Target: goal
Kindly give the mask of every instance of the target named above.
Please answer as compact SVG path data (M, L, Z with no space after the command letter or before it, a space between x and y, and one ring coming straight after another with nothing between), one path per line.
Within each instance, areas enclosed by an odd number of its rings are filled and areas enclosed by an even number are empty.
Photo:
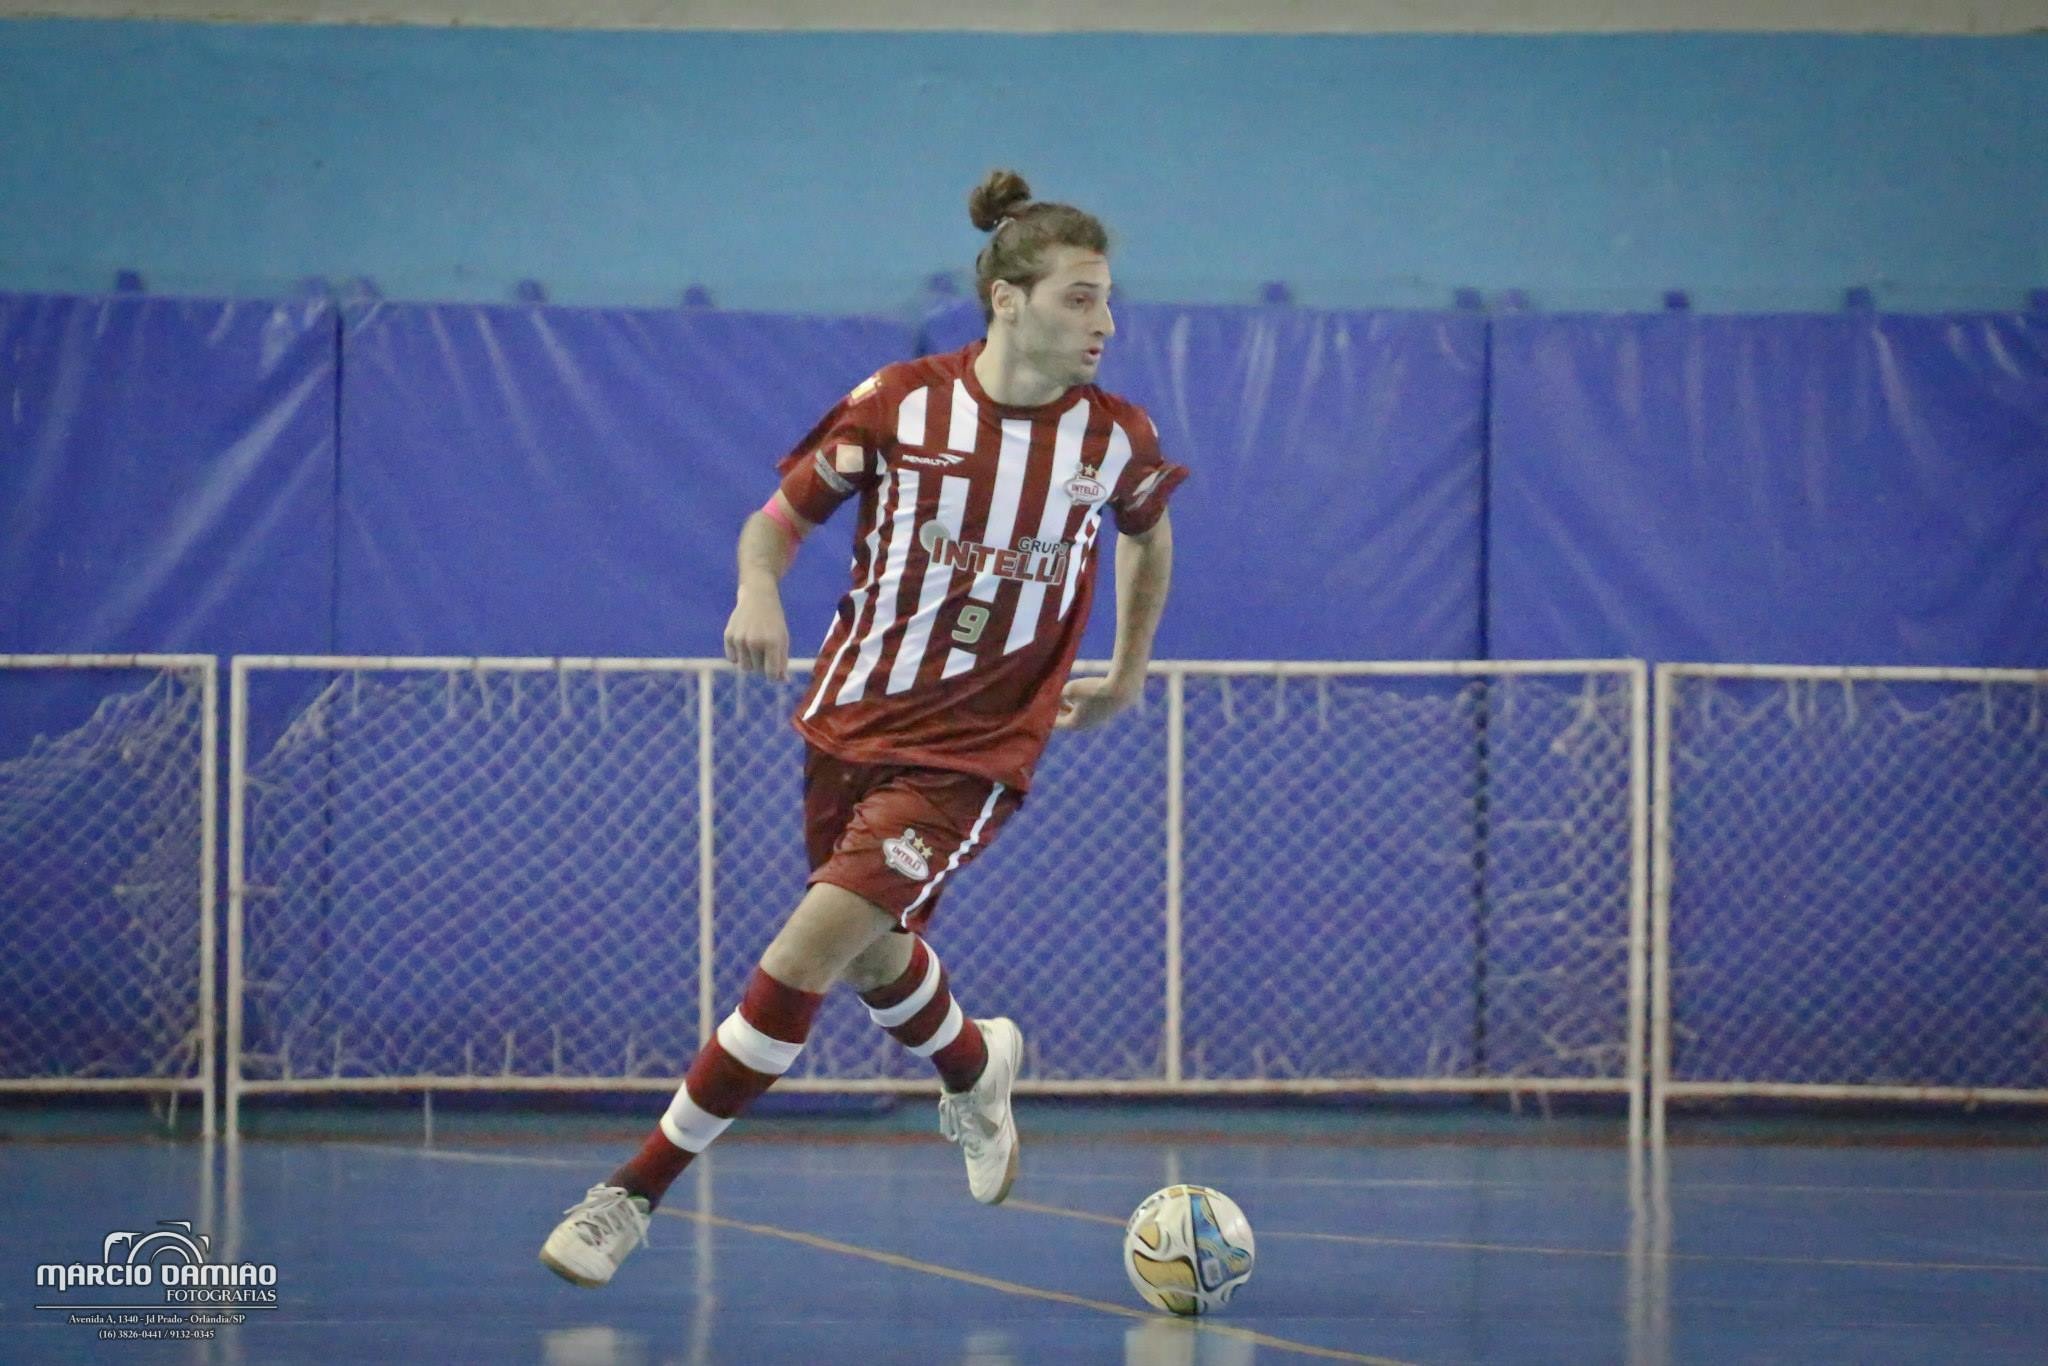
M1664 665L1657 672L1653 1079L1657 1122L1667 1101L1742 1096L1891 1101L2048 1102L2048 672L1890 668Z
M1054 738L1020 814L946 898L932 933L970 1008L1026 1022L1025 1090L1068 1092L1577 1091L1638 1095L1645 974L1648 690L1640 664L1158 664L1137 709L1100 730ZM234 661L231 700L229 1096L349 1090L672 1089L804 886L799 742L787 724L808 666L786 685L738 675L720 660L261 658ZM923 1091L936 1083L844 993L832 995L783 1090Z
M211 657L172 655L0 655L0 933L10 948L0 960L0 1090L20 1092L141 1091L200 1095L204 1133L214 1130L214 957L215 665Z

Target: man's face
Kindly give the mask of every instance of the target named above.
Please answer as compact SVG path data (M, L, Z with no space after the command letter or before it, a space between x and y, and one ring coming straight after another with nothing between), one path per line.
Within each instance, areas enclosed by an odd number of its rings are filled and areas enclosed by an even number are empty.
M1063 246L1052 249L1049 273L1026 295L1021 294L1013 335L1017 354L1028 366L1050 380L1070 386L1094 381L1105 343L1115 330L1109 302L1112 283L1107 257L1085 248Z

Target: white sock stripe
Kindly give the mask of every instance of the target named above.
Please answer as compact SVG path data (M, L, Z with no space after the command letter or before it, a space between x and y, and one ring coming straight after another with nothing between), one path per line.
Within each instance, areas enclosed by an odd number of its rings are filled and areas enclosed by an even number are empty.
M760 1031L735 1010L721 1024L716 1033L717 1040L734 1059L754 1071L779 1076L788 1070L802 1050L804 1044L779 1041Z
M963 1028L964 1018L956 999L950 1003L947 1014L936 1032L925 1042L911 1047L911 1051L918 1056L928 1058L955 1040Z
M680 1148L693 1153L701 1153L732 1123L731 1119L710 1115L689 1096L686 1085L678 1090L668 1109L661 1118L660 1126L668 1140Z
M958 867L968 852L978 843L982 832L991 816L1000 797L1006 789L1001 783L991 783L992 789L965 841L955 849L944 868L928 882L918 896L903 912L899 918L899 923L907 925L910 917L933 893L950 873Z
M908 998L894 1006L883 1008L868 1007L868 1012L876 1024L886 1028L897 1027L907 1022L932 999L937 990L941 971L939 957L927 947L927 969L918 986Z

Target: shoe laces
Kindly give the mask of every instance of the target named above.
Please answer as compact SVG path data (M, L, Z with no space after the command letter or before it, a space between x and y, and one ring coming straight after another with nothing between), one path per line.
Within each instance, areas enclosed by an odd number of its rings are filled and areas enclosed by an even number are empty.
M623 1217L628 1228L632 1229L636 1246L648 1246L651 1219L631 1204L631 1196L620 1187L601 1184L590 1188L583 1200L565 1210L565 1215L587 1218L608 1234L615 1215Z
M979 1149L997 1127L983 1116L972 1091L956 1093L942 1093L939 1104L940 1132L947 1140L960 1143L971 1151Z

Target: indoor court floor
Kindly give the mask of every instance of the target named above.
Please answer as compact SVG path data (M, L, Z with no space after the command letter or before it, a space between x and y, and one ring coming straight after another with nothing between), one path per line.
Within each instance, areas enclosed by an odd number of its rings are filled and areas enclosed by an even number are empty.
M622 1155L622 1143L443 1135L439 1141L18 1141L0 1145L0 1291L8 1362L633 1363L1111 1363L1217 1366L1321 1360L1432 1363L2034 1362L2048 1352L2048 1170L2033 1143L1830 1147L1764 1142L1675 1144L1658 1174L1617 1146L1491 1141L1346 1141L1341 1126L1241 1136L1135 1135L1144 1117L1068 1132L1024 1102L1024 1172L1007 1206L984 1209L968 1199L955 1151L932 1134L734 1135L684 1177L654 1219L650 1240L604 1291L577 1290L542 1269L535 1251L557 1216ZM274 1264L278 1303L205 1341L108 1341L70 1315L138 1292L37 1290L37 1264L99 1261L106 1234L182 1219L215 1233L213 1260ZM1194 1327L1143 1308L1118 1263L1122 1217L1152 1189L1183 1179L1220 1187L1244 1206L1258 1237L1257 1271L1228 1313Z

